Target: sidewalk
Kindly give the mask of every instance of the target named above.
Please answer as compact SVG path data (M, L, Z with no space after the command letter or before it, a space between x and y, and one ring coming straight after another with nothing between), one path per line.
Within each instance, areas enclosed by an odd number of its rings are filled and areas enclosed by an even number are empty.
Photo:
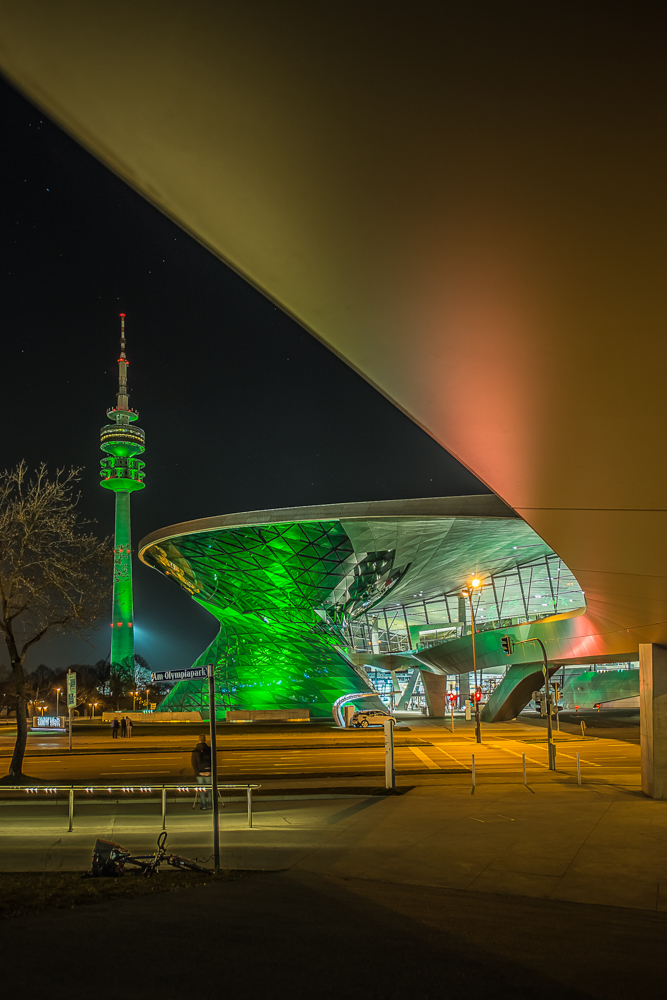
M558 776L530 786L499 780L478 785L474 795L464 774L448 781L421 779L410 793L394 797L277 801L266 798L255 802L254 829L248 829L244 802L227 806L221 813L222 863L227 867L301 871L367 880L667 911L667 803L647 799L635 787L605 782L580 786ZM129 849L151 850L161 826L159 805L139 802L135 807L123 805L110 814L108 807L89 805L77 809L75 832L67 834L66 812L61 806L7 807L0 817L0 866L5 870L83 870L89 866L92 846L97 836L119 841ZM170 847L178 853L203 858L211 854L211 815L193 811L189 802L170 806L167 825Z

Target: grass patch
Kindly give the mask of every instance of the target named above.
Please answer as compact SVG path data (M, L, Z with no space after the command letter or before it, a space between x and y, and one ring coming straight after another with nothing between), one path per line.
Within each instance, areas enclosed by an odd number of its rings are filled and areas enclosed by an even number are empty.
M246 878L262 872L250 870L223 870L217 874L210 874L173 870L159 871L149 878L140 873L132 873L116 878L84 878L82 872L0 872L0 918L9 918L56 909L66 909L113 900L132 898L163 892L171 892L198 886Z

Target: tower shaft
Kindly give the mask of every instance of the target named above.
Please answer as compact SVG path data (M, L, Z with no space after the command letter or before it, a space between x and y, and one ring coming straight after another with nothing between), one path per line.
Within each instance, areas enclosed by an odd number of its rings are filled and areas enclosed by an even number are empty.
M112 619L111 664L132 664L134 660L133 599L131 551L131 529L130 492L117 492L116 495Z
M117 400L116 406L106 412L111 424L103 427L100 433L100 447L107 455L101 462L101 485L116 494L112 613L111 664L125 670L134 668L134 638L130 499L131 493L144 487L143 462L136 457L145 451L145 438L143 430L132 423L139 417L135 410L130 409L127 376L128 363L125 352L126 347L124 321L125 317L121 313L121 345Z

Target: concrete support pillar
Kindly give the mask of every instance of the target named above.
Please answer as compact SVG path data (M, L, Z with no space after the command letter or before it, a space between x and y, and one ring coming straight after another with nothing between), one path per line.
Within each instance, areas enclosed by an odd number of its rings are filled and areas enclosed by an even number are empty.
M459 707L463 708L466 700L470 698L470 673L463 673L458 676L459 696Z
M642 791L653 799L667 800L667 648L654 644L639 644L640 715L641 755L641 773Z
M458 632L459 637L466 634L466 622L467 610L466 599L459 595L458 602L458 618L460 625Z
M444 717L446 713L447 676L435 674L425 671L421 671L421 676L424 689L430 717Z

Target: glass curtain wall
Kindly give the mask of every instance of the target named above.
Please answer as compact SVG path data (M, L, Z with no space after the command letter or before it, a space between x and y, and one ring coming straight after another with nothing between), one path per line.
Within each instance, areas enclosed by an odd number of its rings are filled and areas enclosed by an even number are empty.
M549 555L517 566L511 570L483 578L484 585L476 596L474 610L477 631L525 623L585 606L585 598L574 576L557 555ZM471 632L469 605L458 589L430 599L388 606L360 616L350 622L347 629L349 646L357 652L384 653L423 649Z

